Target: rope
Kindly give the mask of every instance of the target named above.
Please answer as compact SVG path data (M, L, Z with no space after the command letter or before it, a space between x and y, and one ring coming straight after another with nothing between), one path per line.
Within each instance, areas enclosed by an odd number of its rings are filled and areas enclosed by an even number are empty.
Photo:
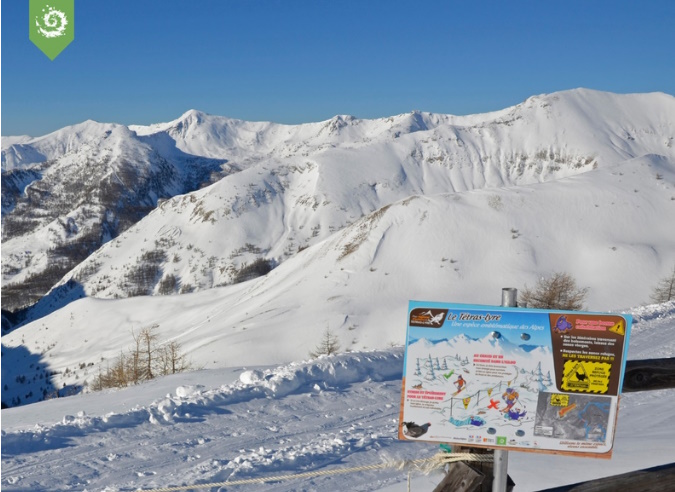
M212 483L152 489L137 489L138 492L173 492L238 485L257 484L280 481L350 473L387 468L394 468L402 470L411 468L426 474L451 462L464 461L493 462L493 454L453 453L455 454L439 453L430 458L414 460L404 460L357 467L328 470L321 470L296 474L282 475L269 477L246 479Z

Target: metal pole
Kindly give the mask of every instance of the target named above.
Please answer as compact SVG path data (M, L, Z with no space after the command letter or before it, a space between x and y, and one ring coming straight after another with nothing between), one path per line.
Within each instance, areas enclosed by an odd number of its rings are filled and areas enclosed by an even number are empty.
M517 307L517 298L518 292L516 288L502 288L502 296L501 307Z
M495 449L494 454L493 475L492 492L506 492L508 472L507 473L508 463L508 451L500 449ZM517 288L502 288L502 298L501 307L517 307Z

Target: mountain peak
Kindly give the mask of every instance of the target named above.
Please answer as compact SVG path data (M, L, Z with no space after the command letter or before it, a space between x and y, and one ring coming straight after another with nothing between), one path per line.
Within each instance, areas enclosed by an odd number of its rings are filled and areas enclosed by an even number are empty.
M174 125L171 125L176 127L180 125L198 125L204 123L211 115L201 111L195 109L191 109L187 111L176 120L174 121Z
M200 120L205 118L205 117L209 116L208 114L199 110L193 109L186 111L178 120L195 119Z

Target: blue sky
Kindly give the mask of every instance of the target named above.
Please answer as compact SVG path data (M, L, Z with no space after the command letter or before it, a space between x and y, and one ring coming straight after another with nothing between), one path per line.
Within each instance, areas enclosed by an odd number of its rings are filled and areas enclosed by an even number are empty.
M557 1L347 0L204 0L191 2L168 0L75 0L76 24L75 40L52 62L28 40L28 0L6 0L2 3L1 60L2 135L39 135L88 119L126 124L171 121L190 108L235 118L293 123L324 120L340 113L371 119L417 110L455 114L469 114L495 110L519 103L532 95L580 87L623 93L661 91L675 95L675 28L675 2L669 0L641 2L615 1Z

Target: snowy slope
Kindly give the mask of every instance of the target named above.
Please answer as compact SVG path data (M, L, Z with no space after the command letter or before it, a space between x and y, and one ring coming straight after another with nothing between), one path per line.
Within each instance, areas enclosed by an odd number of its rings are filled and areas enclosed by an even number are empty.
M396 347L383 351L344 354L272 368L207 370L168 377L128 389L54 400L2 411L2 490L95 490L118 491L209 483L319 471L326 471L430 457L439 450L436 445L397 440L402 350ZM670 423L675 396L674 390L624 394L622 398L612 461L510 452L508 471L516 483L516 492L532 491L673 462L675 458L675 429ZM306 479L242 486L235 490L287 491L292 490L379 490L405 492L408 473L392 468ZM633 309L634 323L628 359L671 356L675 351L675 302ZM440 475L423 476L412 472L412 490L431 490L441 479Z
M496 114L461 117L416 113L379 120L359 120L340 116L328 122L286 127L265 123L242 122L191 111L175 122L134 129L150 138L168 135L178 149L195 154L228 156L230 165L246 170L223 179L209 188L165 202L154 214L101 250L63 279L78 278L87 294L108 298L130 295L122 272L138 263L145 252L155 249L166 253L161 265L164 276L176 278L175 292L197 290L230 283L242 265L264 257L275 264L286 260L299 250L333 235L369 213L408 197L518 185L556 179L620 163L646 154L662 155L671 163L675 155L670 138L675 127L675 99L663 94L621 96L580 90L532 98L522 104ZM159 279L150 293L160 292Z
M56 371L54 385L82 385L88 377L79 365L98 367L102 359L109 360L130 346L132 330L157 324L161 341L178 340L191 358L205 361L208 368L237 365L281 363L304 358L318 342L321 332L328 326L338 336L343 349L381 348L404 342L406 305L409 299L490 304L498 304L501 287L533 285L540 275L563 269L573 275L581 286L590 287L586 306L592 310L616 310L647 301L657 280L667 273L675 261L675 229L664 225L675 223L675 165L661 157L648 156L569 178L527 186L409 198L370 214L329 238L294 255L265 276L241 284L182 295L110 300L83 298L2 337L5 352L11 349L17 362L2 367L11 373L39 375L30 364ZM12 381L4 395L25 397L29 389ZM37 387L29 401L35 401L44 392Z

